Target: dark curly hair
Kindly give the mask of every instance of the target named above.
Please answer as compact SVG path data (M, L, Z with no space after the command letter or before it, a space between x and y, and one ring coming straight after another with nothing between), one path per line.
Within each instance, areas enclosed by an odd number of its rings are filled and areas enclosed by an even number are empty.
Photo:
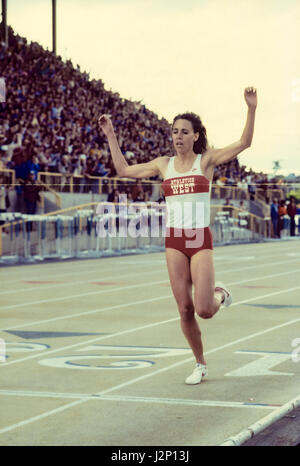
M184 119L189 121L192 125L195 133L199 132L199 136L198 140L194 143L193 149L196 154L202 154L207 150L208 146L207 136L206 129L203 125L201 120L199 116L191 112L185 112L187 113L180 114L175 117L172 124L172 129L175 122L180 119Z

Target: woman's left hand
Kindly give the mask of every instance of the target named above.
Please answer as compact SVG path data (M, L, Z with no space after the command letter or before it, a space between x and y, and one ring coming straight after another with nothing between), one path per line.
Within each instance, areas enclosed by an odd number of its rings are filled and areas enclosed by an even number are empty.
M257 104L257 92L255 88L253 87L247 87L244 92L244 96L247 104L249 108L256 108Z

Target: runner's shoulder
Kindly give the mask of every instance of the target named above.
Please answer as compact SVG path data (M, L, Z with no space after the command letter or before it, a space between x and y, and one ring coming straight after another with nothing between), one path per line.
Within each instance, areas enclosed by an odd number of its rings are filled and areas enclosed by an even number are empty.
M171 156L160 156L155 159L157 166L160 172L163 179Z

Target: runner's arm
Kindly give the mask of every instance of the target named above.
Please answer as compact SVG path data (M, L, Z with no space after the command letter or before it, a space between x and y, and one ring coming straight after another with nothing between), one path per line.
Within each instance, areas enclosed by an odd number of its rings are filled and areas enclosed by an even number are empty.
M152 160L148 162L132 165L128 165L128 164L120 149L119 144L110 119L107 115L102 115L99 119L99 127L103 130L107 137L114 165L118 176L122 177L135 178L146 178L159 175L160 171L159 165L158 158Z
M223 148L219 149L210 149L208 154L210 159L208 164L215 166L226 163L232 160L237 157L237 155L246 149L251 146L254 130L255 117L257 102L257 98L256 89L252 88L246 88L244 92L244 96L248 107L247 118L244 130L240 139L237 141Z

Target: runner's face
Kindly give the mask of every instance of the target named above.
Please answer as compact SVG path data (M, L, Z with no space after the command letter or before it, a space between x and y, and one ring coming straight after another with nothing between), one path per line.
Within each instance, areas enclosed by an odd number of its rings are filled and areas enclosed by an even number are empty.
M193 151L193 146L198 137L198 133L194 133L193 127L190 121L183 119L179 119L175 121L175 122L172 128L172 136L173 144L177 153L185 153Z

